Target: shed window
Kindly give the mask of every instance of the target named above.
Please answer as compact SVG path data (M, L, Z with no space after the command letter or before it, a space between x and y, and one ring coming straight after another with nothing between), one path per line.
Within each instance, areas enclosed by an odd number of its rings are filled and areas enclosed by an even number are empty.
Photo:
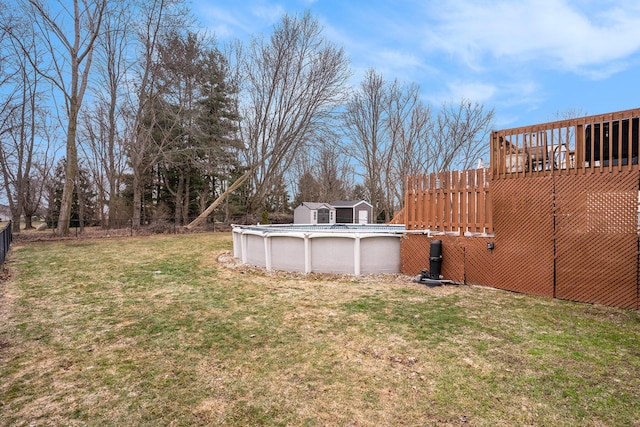
M320 208L322 209L318 209L318 223L321 224L328 224L329 222L329 209L325 208Z

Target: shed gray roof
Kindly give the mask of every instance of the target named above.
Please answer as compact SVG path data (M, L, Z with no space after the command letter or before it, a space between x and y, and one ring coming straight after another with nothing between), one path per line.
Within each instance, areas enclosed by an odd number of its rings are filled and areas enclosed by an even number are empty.
M322 208L326 208L330 209L334 208L330 205L326 203L306 202L302 202L301 204L308 208L312 210L316 210Z
M339 201L334 201L330 204L335 207L354 207L358 205L363 203L371 207L373 206L369 203L363 200L348 201L338 200Z

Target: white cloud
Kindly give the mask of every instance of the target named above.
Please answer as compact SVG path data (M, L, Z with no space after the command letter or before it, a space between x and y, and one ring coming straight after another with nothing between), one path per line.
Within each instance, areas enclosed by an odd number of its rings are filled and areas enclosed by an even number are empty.
M224 39L243 38L253 35L270 33L273 25L280 19L286 10L280 5L263 2L254 2L238 5L238 7L226 8L212 5L206 1L196 1L197 13L202 23L214 32L218 38Z
M449 81L447 85L450 96L451 99L456 100L464 99L481 103L488 101L494 97L498 89L495 85L486 83L463 81Z
M621 5L613 2L596 2L598 9L584 2L578 4L589 8L579 8L576 3L560 0L529 0L518 2L503 0L496 2L487 2L475 0L459 0L447 4L447 10L431 8L430 12L436 19L432 26L427 27L425 46L430 50L443 50L475 69L480 69L496 60L503 64L535 63L541 68L566 70L595 77L604 77L623 68L625 59L640 50L640 3L625 2Z
M226 9L211 5L205 2L198 2L198 14L204 24L209 24L209 28L212 29L219 38L233 38L239 31L243 33L251 33L251 27L246 21L232 13L230 9Z
M372 54L370 58L372 62L370 65L383 74L385 78L391 80L396 78L402 81L407 81L416 80L416 74L425 74L428 69L423 62L422 58L412 53L397 50L387 49L383 49Z
M276 23L282 16L286 12L281 5L269 4L261 4L251 8L251 14L264 24L271 25Z
M504 82L483 81L476 79L467 79L456 77L452 77L445 80L444 86L440 92L427 94L425 101L434 105L440 105L447 102L458 102L461 98L489 106L496 107L497 111L518 111L522 114L536 110L544 97L544 92L537 82L527 79ZM498 114L496 118L496 124L503 126L514 122L522 117L511 113L508 117Z

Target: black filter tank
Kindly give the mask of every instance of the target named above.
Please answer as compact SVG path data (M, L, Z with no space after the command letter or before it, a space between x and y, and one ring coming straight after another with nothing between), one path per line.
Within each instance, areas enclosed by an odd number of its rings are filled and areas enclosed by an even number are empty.
M429 270L429 278L434 280L438 280L440 279L442 259L442 240L433 240L430 244Z

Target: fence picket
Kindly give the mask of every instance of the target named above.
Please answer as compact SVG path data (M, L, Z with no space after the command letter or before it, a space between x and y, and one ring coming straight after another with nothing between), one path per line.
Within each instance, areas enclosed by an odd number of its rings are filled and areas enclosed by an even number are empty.
M491 207L487 205L490 201L488 183L485 179L486 169L435 173L412 176L407 180L408 193L406 198L405 210L406 228L415 230L422 229L440 232L454 232L464 235L465 231L493 233L493 226L490 213Z

